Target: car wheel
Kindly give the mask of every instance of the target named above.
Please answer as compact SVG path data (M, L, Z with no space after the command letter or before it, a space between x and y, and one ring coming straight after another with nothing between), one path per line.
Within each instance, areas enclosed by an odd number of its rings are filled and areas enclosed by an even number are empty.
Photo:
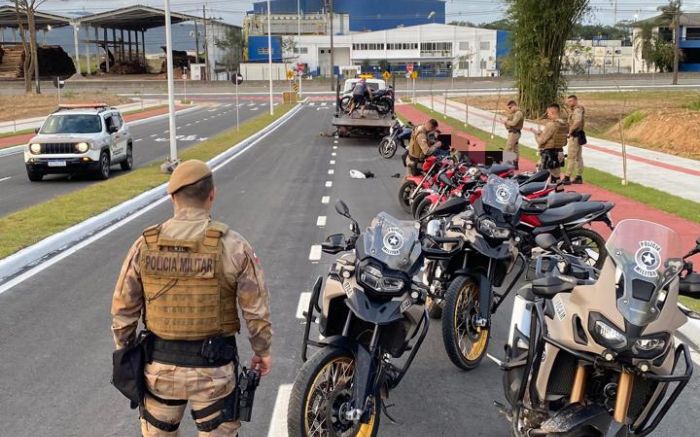
M127 148L127 155L125 160L120 163L121 169L124 171L128 171L132 169L133 167L133 152L132 147L130 144Z
M99 167L97 173L97 178L104 180L109 179L110 173L111 164L108 152L103 152L100 156Z
M42 181L44 174L41 172L27 169L27 175L29 180L33 182L37 182Z

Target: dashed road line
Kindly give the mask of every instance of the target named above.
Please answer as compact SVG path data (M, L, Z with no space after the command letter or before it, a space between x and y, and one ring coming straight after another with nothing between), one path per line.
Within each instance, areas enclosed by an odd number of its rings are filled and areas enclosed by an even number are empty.
M316 224L318 227L322 227L326 226L327 221L327 217L325 216L318 216Z
M330 201L330 197L328 196L323 196L321 200L321 203L324 204L328 204Z
M1 182L11 179L11 176L6 177L0 178L0 182Z
M338 148L337 144L336 146L335 144L332 148L335 150Z
M289 406L289 400L293 385L291 384L281 384L279 387L273 410L273 412L267 436L270 437L288 437L287 424L287 414Z
M309 256L309 260L312 261L318 261L321 259L322 251L322 246L320 245L312 245L310 249Z
M327 103L325 102L321 102L320 105L322 106L326 106Z
M142 138L137 138L139 139L135 139L134 142L139 142L143 140Z
M325 187L327 188L331 188L333 184L333 182L331 181L326 181L325 183Z
M335 165L336 161L334 160L330 160L329 163L329 165Z
M155 138L158 134L151 134L150 136L151 138Z
M311 296L311 292L301 292L296 312L296 319L305 319L303 312L307 311Z
M328 172L329 175L333 175L334 174L334 170L333 169L329 169Z
M311 102L310 101L309 106L315 106L315 102Z
M331 155L332 156L334 157L338 154L336 152L332 152Z

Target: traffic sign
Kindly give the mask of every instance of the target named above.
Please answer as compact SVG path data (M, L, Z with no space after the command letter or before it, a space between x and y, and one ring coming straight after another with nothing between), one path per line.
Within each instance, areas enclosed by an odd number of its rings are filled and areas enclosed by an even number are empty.
M293 70L288 70L286 74L288 80L292 80L293 79L295 74Z
M384 71L382 74L384 80L389 80L391 77L391 73L388 71Z
M243 76L239 73L231 77L231 80L234 84L239 85L243 82Z
M187 74L185 73L182 74L182 79L185 80L187 79Z
M297 73L301 74L304 73L305 69L305 64L301 63L297 63L296 65L296 69Z
M411 63L406 65L406 71L409 73L413 73L414 69L414 65Z
M64 88L65 84L65 81L60 79L59 77L55 77L53 81L53 83L54 87L60 89Z
M418 77L418 73L417 71L413 71L411 74L411 78L414 79L416 79Z

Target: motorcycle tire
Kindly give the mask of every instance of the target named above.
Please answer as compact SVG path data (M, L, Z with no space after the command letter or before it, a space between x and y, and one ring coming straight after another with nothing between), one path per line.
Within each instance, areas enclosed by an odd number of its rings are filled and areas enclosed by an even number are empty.
M450 360L454 365L463 370L471 370L477 367L486 354L490 337L490 332L488 328L475 327L472 322L479 311L479 287L472 278L465 276L458 276L451 283L445 295L442 322L442 330L445 349ZM461 345L466 341L465 348Z
M394 156L396 152L398 147L395 141L388 137L383 138L378 147L380 156L381 156L385 159L390 159Z
M410 196L414 189L415 190L416 186L415 182L409 180L405 180L401 185L399 189L398 197L399 203L402 208L405 212L410 213L411 211Z
M427 215L433 206L431 199L430 200L427 196L422 198L418 204L415 209L414 218L416 220L421 220L426 215ZM414 204L417 202L414 198Z
M564 252L576 255L583 258L589 265L593 265L598 270L602 269L608 254L605 245L605 239L598 233L592 229L586 228L579 228L567 232L569 239L572 243L572 247L567 247L566 243L562 243L560 247ZM597 258L593 258L592 253L588 250L593 250L596 254Z
M349 110L352 99L352 97L350 96L346 96L340 99L340 110L346 114Z
M351 384L354 371L354 356L347 350L332 346L328 346L319 350L302 366L295 379L289 401L287 419L288 437L305 437L310 435L309 430L311 425L315 424L320 427L320 435L347 435L358 437L377 437L380 421L380 400L375 395L374 409L368 423L355 425L350 424L344 425L345 420L334 417L335 426L346 427L348 429L335 430L323 429L323 425L329 423L327 408L314 408L319 402L342 403L342 397L351 396L352 392ZM342 377L349 370L350 374L345 383L338 383L337 386L329 387L327 382L333 380L325 373L332 372ZM308 423L313 417L314 423Z
M414 197L411 204L411 213L412 217L416 217L416 210L421 201L427 196L429 195L429 192L423 191L419 191Z
M432 298L428 297L426 305L430 319L442 319L443 310L442 305L434 301Z
M379 115L384 115L391 111L392 103L389 99L385 98L380 98L374 104Z

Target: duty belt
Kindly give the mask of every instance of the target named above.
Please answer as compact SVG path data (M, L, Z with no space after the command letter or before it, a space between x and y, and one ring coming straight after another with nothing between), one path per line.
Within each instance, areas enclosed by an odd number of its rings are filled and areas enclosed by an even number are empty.
M237 350L235 336L231 336L225 337L219 336L197 341L173 340L167 340L156 337L153 340L152 352L149 361L153 361L185 367L219 367L237 360Z
M514 133L519 134L521 133L521 130L519 129L508 129L509 134L510 133Z

